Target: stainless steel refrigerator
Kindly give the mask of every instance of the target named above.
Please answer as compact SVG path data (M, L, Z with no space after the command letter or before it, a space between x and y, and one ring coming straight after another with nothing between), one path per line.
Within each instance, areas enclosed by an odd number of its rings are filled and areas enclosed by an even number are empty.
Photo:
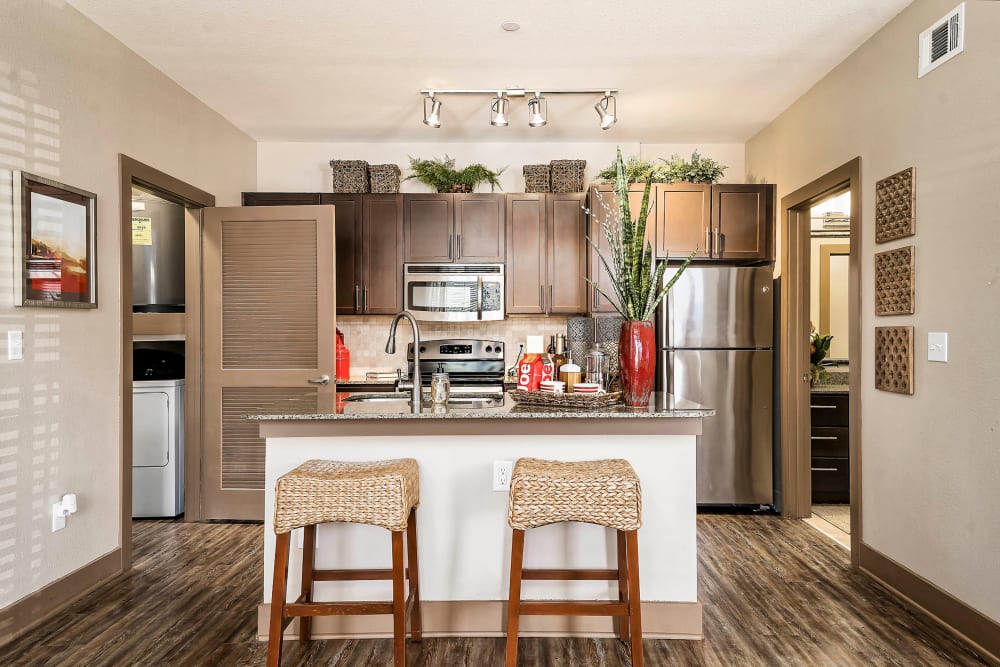
M773 335L772 267L692 267L679 278L657 311L658 369L657 388L716 409L716 415L704 419L703 434L697 438L697 503L704 505L746 504L773 505L772 433ZM674 273L668 268L667 279Z

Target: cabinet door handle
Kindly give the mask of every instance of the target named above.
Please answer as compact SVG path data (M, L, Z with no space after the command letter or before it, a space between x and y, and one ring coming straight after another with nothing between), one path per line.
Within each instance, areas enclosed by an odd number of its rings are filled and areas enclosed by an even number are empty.
M598 310L600 306L600 294L598 289L595 284L594 289L594 311Z
M366 284L363 289L363 309L366 314L368 310L368 288Z
M360 295L360 287L357 285L355 285L354 290L354 311L358 311L359 307Z
M330 382L330 375L323 374L318 378L312 378L307 380L309 384L324 385L328 385Z
M812 466L811 471L826 472L834 472L838 471L838 468L834 468L824 467L821 468L813 467Z
M840 439L836 436L811 436L810 440L827 441L833 441Z
M723 253L724 239L724 235L720 230L714 233L715 239L715 250L714 255L717 257L722 257Z
M452 234L449 234L448 247L449 251L448 256L449 260L454 260L453 253L454 253L453 242L454 238Z
M545 300L544 287L543 285L539 285L540 310L544 313L545 311Z
M549 311L554 310L554 304L553 287L550 283L549 288Z
M462 256L462 237L459 233L457 236L457 259L461 260Z
M837 407L838 406L832 405L817 405L811 404L810 407L812 409L836 409Z
M710 256L712 253L712 231L710 227L706 227L705 236L706 240L705 247L705 254Z

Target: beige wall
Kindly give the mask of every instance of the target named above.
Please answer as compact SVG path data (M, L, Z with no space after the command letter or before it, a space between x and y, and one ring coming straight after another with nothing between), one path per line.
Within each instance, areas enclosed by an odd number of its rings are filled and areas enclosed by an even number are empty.
M493 169L507 168L499 180L505 192L524 192L523 164L546 163L554 159L583 159L587 161L585 177L588 182L595 178L596 173L613 162L616 152L615 142L574 143L540 142L505 143L496 140L471 143L451 143L433 142L431 136L425 143L329 143L261 142L258 147L258 185L261 191L331 191L331 174L329 163L330 159L363 159L372 164L395 163L402 169L404 179L408 174L409 156L424 158L443 158L445 154L455 159L460 167L473 162L480 162ZM674 152L689 157L696 148L704 156L713 158L728 166L724 182L742 182L744 171L744 144L650 144L628 143L620 145L624 156L634 154L658 163L658 158L670 158ZM414 180L402 183L403 192L428 191L427 187ZM500 129L485 127L483 132L492 136L503 133ZM481 191L489 191L489 186L480 186Z
M781 197L859 155L862 159L862 327L863 342L862 391L864 542L992 618L1000 621L1000 519L1000 445L1000 348L992 341L1000 327L1000 244L997 184L1000 180L1000 86L996 69L1000 59L1000 2L967 1L966 51L924 78L917 80L916 35L957 5L957 0L917 0L747 144L747 173L753 177L776 183ZM873 252L911 243L916 246L916 311L914 316L874 318L872 278ZM911 165L916 168L917 234L911 239L875 246L873 229L874 181ZM906 397L873 389L873 328L880 325L914 325L916 334L915 395ZM950 332L949 364L926 362L928 331Z
M60 0L4 0L0 5L0 608L110 552L120 544L119 447L120 355L118 153L124 153L216 195L219 205L238 204L240 191L255 187L256 147L252 140ZM11 172L20 168L97 193L98 310L84 311L16 308L12 306L14 226L11 208ZM66 492L77 492L79 510L57 534L50 531L50 505ZM7 361L5 330L24 330L24 361Z

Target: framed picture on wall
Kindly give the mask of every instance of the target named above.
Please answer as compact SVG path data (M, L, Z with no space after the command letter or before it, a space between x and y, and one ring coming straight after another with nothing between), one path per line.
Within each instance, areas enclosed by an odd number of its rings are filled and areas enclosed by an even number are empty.
M15 171L13 178L14 220L20 222L20 233L16 236L15 305L35 307L97 308L95 216L96 194L25 172Z

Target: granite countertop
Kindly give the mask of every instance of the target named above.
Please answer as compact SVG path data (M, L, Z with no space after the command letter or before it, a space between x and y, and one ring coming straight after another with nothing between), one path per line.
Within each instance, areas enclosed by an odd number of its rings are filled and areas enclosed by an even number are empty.
M811 393L822 394L830 394L849 393L851 387L847 384L824 384L822 385L814 385L810 388Z
M406 419L603 419L698 418L715 415L715 410L670 394L654 393L648 409L638 411L628 410L622 405L606 408L581 409L555 408L517 405L509 395L504 395L502 401L498 398L491 407L458 403L446 406L425 405L420 414L412 414L406 395L394 400L385 400L386 394L342 393L338 396L326 394L303 394L300 398L277 401L258 412L242 415L247 419L255 421L302 420L367 420ZM383 400L367 402L348 400L353 397L377 396Z

